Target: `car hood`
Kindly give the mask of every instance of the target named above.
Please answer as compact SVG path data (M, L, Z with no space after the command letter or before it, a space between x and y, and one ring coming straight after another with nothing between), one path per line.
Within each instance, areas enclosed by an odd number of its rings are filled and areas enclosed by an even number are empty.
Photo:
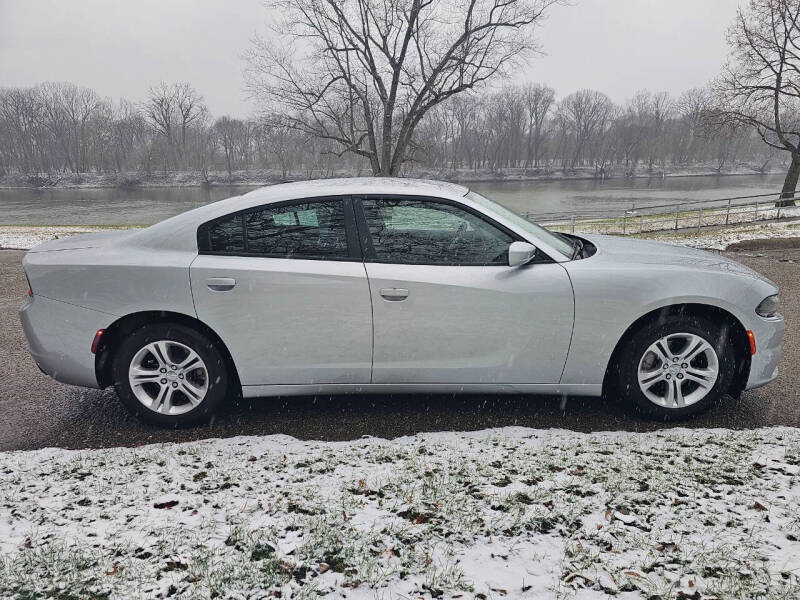
M753 269L719 254L679 245L668 244L654 241L604 235L581 235L580 237L587 239L597 247L597 253L587 260L608 261L620 264L627 264L639 266L652 266L679 267L725 273L762 280L774 285L775 284Z
M117 230L94 233L73 235L63 238L53 240L40 244L29 250L29 252L34 253L61 250L71 250L102 247L114 242L119 241L131 235L131 230Z

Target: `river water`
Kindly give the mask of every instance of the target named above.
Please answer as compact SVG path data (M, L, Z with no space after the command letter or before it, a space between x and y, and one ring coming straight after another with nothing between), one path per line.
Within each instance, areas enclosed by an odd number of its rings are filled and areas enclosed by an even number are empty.
M580 180L482 183L466 184L472 189L505 205L518 212L544 213L594 209L624 209L693 200L701 200L778 192L783 181L783 175L746 176L642 178L638 179ZM153 223L204 204L250 191L252 187L231 186L207 188L57 189L0 189L0 225L144 225Z

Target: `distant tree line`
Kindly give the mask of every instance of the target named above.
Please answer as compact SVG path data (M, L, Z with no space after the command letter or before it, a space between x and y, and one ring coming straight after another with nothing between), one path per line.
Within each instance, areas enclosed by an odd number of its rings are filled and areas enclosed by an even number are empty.
M580 90L557 100L554 89L538 84L506 86L492 93L459 97L431 111L421 125L419 134L420 158L421 163L442 170L465 168L497 171L512 168L569 172L579 168L592 168L600 175L605 173L630 174L643 171L654 173L701 165L719 170L746 161L755 169L765 171L778 157L750 130L734 122L721 125L708 119L713 112L710 94L704 89L690 89L674 99L667 93L639 92L623 105L617 105L605 94L592 90Z
M181 171L199 172L205 176L211 171L232 171L255 169L269 169L285 176L289 174L324 175L336 168L357 169L359 159L331 157L324 144L281 125L280 117L273 116L256 119L240 119L227 116L212 119L201 95L191 86L185 83L161 84L149 90L146 100L137 103L126 100L117 102L101 97L91 89L68 83L44 83L29 88L0 88L0 175L19 173L35 177L90 173L148 175Z
M456 95L428 110L410 142L410 157L403 169L435 172L444 177L451 171L473 170L500 173L509 168L526 169L533 173L590 169L598 174L630 174L644 170L653 173L701 165L721 170L743 161L761 171L785 157L764 143L753 129L731 119L723 123L706 119L713 110L710 93L701 89L690 90L673 99L667 94L642 91L620 106L598 91L581 90L558 99L553 89L539 84L509 85L495 90ZM256 118L212 117L200 94L188 83L162 84L150 89L144 102L112 101L87 88L67 83L44 83L31 88L0 88L0 175L17 173L52 179L64 174L111 173L142 176L179 171L232 174L237 171L266 170L279 176L327 176L336 173L371 173L369 159L341 151L334 143L302 132L282 114L265 114Z

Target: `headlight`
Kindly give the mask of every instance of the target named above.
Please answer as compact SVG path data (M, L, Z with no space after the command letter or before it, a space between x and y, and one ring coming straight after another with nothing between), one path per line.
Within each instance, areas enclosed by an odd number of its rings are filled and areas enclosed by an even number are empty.
M773 317L777 315L780 306L779 295L775 294L764 299L755 310L757 314L763 317Z

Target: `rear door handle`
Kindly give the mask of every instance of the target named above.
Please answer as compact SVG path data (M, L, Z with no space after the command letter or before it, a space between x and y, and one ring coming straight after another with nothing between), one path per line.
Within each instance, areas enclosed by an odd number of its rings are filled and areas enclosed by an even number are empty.
M228 291L234 288L236 284L236 280L232 278L210 278L206 280L207 287L213 291Z
M400 301L404 300L408 297L409 293L408 289L398 288L381 288L380 291L380 295L385 299L389 301Z

